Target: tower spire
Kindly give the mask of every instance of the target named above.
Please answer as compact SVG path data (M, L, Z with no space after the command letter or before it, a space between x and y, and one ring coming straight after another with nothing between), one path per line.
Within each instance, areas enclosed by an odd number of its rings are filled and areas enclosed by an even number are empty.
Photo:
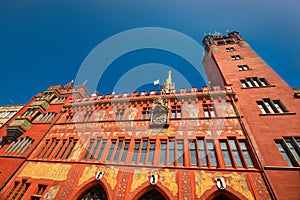
M174 92L175 88L172 82L172 80L171 71L168 71L168 78L166 79L166 83L164 87L164 89L166 93L170 93Z

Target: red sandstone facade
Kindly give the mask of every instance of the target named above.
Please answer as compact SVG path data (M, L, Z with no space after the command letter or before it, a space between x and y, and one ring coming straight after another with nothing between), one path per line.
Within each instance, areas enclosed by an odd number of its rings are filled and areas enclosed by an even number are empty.
M204 86L201 91L193 87L189 92L184 89L176 92L173 87L170 73L161 93L156 92L109 95L103 96L96 93L90 95L84 86L73 87L71 83L66 85L51 86L44 92L36 95L16 115L0 128L0 199L141 199L300 199L299 174L299 151L300 121L297 115L300 111L299 99L296 93L265 63L253 51L237 32L231 32L227 37L216 34L207 36L202 40L207 52L203 62L213 89Z

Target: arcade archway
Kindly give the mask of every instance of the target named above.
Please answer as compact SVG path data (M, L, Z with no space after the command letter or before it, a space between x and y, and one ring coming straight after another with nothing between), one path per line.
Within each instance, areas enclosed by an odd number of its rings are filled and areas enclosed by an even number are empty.
M103 187L100 185L96 185L91 188L90 188L79 197L78 200L92 200L90 199L97 200L107 200L107 196L105 191Z

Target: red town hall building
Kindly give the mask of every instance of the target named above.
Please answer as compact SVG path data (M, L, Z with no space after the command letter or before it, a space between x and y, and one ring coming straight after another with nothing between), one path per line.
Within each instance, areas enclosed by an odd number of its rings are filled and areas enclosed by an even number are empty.
M216 34L204 36L203 43L206 51L203 62L211 87L192 88L188 91L184 89L176 91L172 83L170 72L161 92L152 91L148 92L101 95L94 93L90 95L83 85L75 86L71 84L52 86L45 91L36 95L4 125L0 129L0 199L98 199L103 200L122 199L126 200L171 199L189 200L260 199L300 199L300 117L300 106L299 91L288 86L251 48L238 32L229 32L227 36Z

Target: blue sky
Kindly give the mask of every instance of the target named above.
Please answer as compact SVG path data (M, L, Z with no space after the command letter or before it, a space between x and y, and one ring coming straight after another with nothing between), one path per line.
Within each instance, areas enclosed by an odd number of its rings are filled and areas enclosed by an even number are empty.
M247 40L253 49L292 87L300 87L300 64L299 57L300 51L299 0L266 0L262 1L254 0L250 1L242 0L211 1L193 0L153 0L149 1L143 0L104 0L82 1L76 0L52 1L48 0L42 1L35 0L21 1L0 1L0 78L1 92L0 105L27 103L36 94L47 89L50 85L65 84L75 78L82 63L88 54L100 43L111 36L130 29L142 27L162 27L178 31L201 43L204 33L219 31L226 35L226 29L239 31L243 38ZM165 52L155 50L135 51L113 62L115 71L125 65L128 70L138 64L157 63L168 66L177 65L186 65L186 61ZM104 93L114 89L108 78L104 83L100 83L98 89ZM196 82L190 81L192 86L201 87L202 81ZM160 79L167 75L157 72Z

